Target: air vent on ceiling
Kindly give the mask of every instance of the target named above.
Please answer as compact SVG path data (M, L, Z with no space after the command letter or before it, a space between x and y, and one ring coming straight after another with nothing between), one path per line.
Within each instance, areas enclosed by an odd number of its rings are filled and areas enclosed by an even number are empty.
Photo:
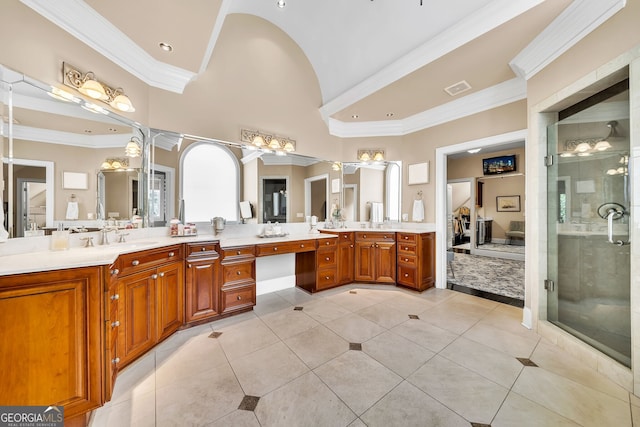
M449 95L454 96L471 89L471 86L464 80L447 87L444 89Z

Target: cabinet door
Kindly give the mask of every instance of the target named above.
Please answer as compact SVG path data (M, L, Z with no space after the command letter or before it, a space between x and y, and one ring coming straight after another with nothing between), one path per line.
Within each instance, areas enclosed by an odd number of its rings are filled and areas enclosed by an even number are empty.
M183 324L184 318L184 296L183 275L182 262L177 262L158 268L157 272L156 287L156 311L157 341L160 341L173 333Z
M156 285L155 270L146 270L120 279L119 284L120 293L119 310L119 318L120 322L118 342L121 367L125 365L152 347L156 343L155 324L155 289Z
M338 247L338 275L337 280L339 284L347 284L354 281L354 261L355 251L354 244L350 242L345 243L340 243Z
M355 281L375 281L375 262L374 258L375 254L375 246L374 242L368 241L364 241L355 243Z
M219 313L219 299L218 270L219 260L210 260L187 261L186 286L186 306L185 321L189 322L209 318L215 316Z
M421 258L422 266L422 289L426 289L435 285L435 233L427 233L423 238Z
M376 254L375 264L376 268L376 275L374 279L376 282L389 283L395 283L396 277L396 244L387 242L378 242L375 244Z
M67 420L93 410L101 405L103 370L101 348L103 326L102 305L103 292L98 266L51 272L14 275L0 277L0 373L0 405L64 405L64 413Z

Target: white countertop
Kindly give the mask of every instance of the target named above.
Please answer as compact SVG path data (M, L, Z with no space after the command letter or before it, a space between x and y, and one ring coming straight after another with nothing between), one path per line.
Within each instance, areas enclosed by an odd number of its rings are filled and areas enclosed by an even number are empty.
M84 236L93 236L97 242L97 233L80 233L71 235L71 249L60 251L48 250L50 236L18 239L14 242L8 241L11 246L8 251L6 246L3 256L0 252L0 276L92 266L107 265L115 261L120 254L128 253L176 244L216 240L220 242L221 248L283 242L310 239L316 239L337 238L335 234L300 232L302 228L298 228L292 233L283 237L260 238L257 234L238 234L230 233L226 235L224 231L220 235L206 234L201 234L194 236L171 237L167 235L167 229L144 229L131 232L132 236L126 243L114 243L85 248L79 239ZM326 229L333 232L352 232L356 231L373 232L396 232L421 233L434 231L435 227L431 226L411 228L358 228ZM115 240L112 234L111 239Z

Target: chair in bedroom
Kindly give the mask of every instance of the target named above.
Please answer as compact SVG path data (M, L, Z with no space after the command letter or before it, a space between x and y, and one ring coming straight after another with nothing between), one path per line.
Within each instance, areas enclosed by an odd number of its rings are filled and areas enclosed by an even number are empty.
M511 244L514 237L515 238L525 240L525 221L511 221L509 227L508 231L505 232L507 239L507 244Z

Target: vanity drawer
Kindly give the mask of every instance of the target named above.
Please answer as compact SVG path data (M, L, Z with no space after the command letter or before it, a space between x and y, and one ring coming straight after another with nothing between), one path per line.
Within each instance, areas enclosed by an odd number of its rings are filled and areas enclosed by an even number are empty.
M314 251L316 248L316 241L312 239L310 240L289 241L274 243L262 244L256 245L256 256L265 256L281 254Z
M222 294L222 305L221 312L226 313L245 308L254 306L256 298L255 284L240 286L227 288L223 288L221 292Z
M255 254L255 245L245 246L230 247L222 249L221 250L222 255L224 259L228 259L242 257L253 257Z
M397 278L397 282L409 286L415 286L418 282L418 272L416 268L403 265L398 265Z
M398 264L400 264L408 266L413 268L417 267L418 263L417 262L417 257L413 255L398 254Z
M123 254L120 256L121 268L120 275L129 274L172 261L178 261L183 259L183 245L174 245L171 246L136 252Z
M339 233L339 243L354 243L354 233L352 232L341 232L343 233Z
M336 272L335 268L331 269L326 269L318 270L317 273L316 290L320 290L336 286L337 285Z
M336 249L329 249L327 250L323 249L319 249L316 254L317 264L318 269L329 267L335 267L337 264L336 260L337 258L337 253Z
M323 238L317 240L318 248L319 249L327 247L333 247L337 246L338 240L339 239L333 238Z
M206 241L208 242L193 243L189 243L186 245L187 257L213 257L218 256L219 246L219 241Z
M391 242L395 242L395 233L393 232L383 233L385 232L356 232L355 237L356 241L364 241Z
M241 281L255 280L255 263L252 259L252 261L237 262L231 263L227 263L222 265L223 271L223 278L224 284Z
M411 244L403 242L398 242L397 249L399 255L417 255L417 250L418 246L415 244Z
M416 244L418 241L419 235L414 233L397 233L397 240L398 244L407 243L411 243Z

